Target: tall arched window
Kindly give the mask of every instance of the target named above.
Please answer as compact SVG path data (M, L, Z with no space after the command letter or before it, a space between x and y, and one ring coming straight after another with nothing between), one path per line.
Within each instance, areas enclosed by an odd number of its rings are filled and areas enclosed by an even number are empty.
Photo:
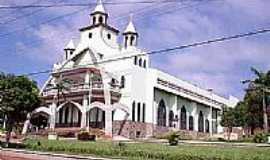
M193 131L194 127L194 121L193 116L189 116L189 130L192 131Z
M139 65L141 68L142 64L142 59L140 57L139 61Z
M101 15L99 18L99 23L103 23L103 17Z
M125 77L123 76L121 76L121 83L120 87L123 88L125 87Z
M93 23L95 26L96 21L96 17L94 15L93 19Z
M202 111L200 111L198 121L198 131L200 132L204 132L204 119Z
M144 60L143 65L144 68L146 68L146 60Z
M184 105L181 109L181 113L180 118L181 119L180 126L181 129L184 130L186 129L187 119L186 114L186 110Z
M158 108L157 123L158 126L166 126L166 108L165 104L163 100L162 99L159 103Z
M209 120L207 118L205 121L205 129L206 133L209 133Z
M135 56L134 59L134 65L137 65L137 56Z
M130 46L132 46L134 42L135 38L134 36L131 36L130 42Z
M138 103L137 110L137 121L140 122L141 120L141 105L142 104Z
M173 127L174 113L172 110L169 112L169 127Z
M145 122L145 113L146 115L145 111L146 107L145 109L146 106L144 102L143 104L143 108L142 113L143 118L142 116L142 122Z
M132 104L132 120L134 123L135 119L135 111L136 105L135 100Z

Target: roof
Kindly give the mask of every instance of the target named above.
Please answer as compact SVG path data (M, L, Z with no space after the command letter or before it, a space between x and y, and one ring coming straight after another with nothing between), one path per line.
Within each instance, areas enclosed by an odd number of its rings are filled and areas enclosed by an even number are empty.
M98 0L97 5L92 13L92 14L95 13L102 13L107 14L104 7L102 3L102 0Z
M132 16L130 16L129 24L127 26L124 32L125 33L137 33L137 32L134 25L132 21Z
M105 24L95 24L97 25L93 25L81 28L81 29L78 30L81 31L89 30L96 27L101 26L105 27L105 28L114 32L118 34L119 32L119 30L115 28Z
M73 41L72 38L66 46L65 49L75 49L75 46Z

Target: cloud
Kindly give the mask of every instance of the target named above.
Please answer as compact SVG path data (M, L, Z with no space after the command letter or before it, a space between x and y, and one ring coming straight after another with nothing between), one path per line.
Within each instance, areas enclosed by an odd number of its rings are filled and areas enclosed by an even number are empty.
M267 4L270 3L262 0L253 1L239 0L226 0L213 2L208 1L196 3L198 2L190 2L186 4L176 3L169 4L133 5L118 5L106 6L110 16L109 22L115 26L123 30L126 24L129 13L135 12L134 20L140 35L139 40L140 47L153 50L187 44L233 34L250 31L250 29L261 27L266 24L269 19L270 12ZM249 69L252 65L262 70L269 69L269 45L270 39L263 35L248 38L213 44L206 46L178 51L172 54L152 56L152 66L202 86L205 88L213 88L216 92L226 95L233 94L242 97L243 91L242 87L239 81L243 79L247 79L252 76ZM37 59L38 62L49 64L53 64L60 59L63 53L63 48L70 38L80 37L77 29L90 24L89 15L92 9L88 8L72 16L57 20L56 22L43 25L31 29L28 36L33 40L40 41L39 45L30 46L21 41L15 44L17 48L27 51L26 56L30 59ZM45 17L49 18L73 12L78 8L72 8L58 9L52 8L43 11L41 18L35 17L35 19L27 18L19 22L18 26L27 24L36 20L40 21ZM85 3L83 0L75 3Z

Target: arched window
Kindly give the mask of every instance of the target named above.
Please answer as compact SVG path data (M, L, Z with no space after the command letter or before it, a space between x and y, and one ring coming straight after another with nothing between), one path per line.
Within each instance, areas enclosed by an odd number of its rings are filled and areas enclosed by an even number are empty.
M209 133L209 120L207 118L205 121L205 127L206 133Z
M194 127L194 121L193 116L189 116L189 130L192 131L193 131Z
M142 115L143 113L142 117L143 115L142 119L142 122L145 122L145 111L146 107L145 109L146 106L144 102L143 104L143 108L142 113L143 111Z
M132 46L134 42L135 38L134 36L131 36L130 42L130 46Z
M181 120L180 124L180 128L183 130L187 129L186 128L187 121L186 112L185 106L184 105L181 109L180 120Z
M139 65L141 68L142 64L142 59L140 57L139 61Z
M144 60L143 65L144 68L146 68L146 60Z
M110 41L111 37L111 34L107 34L107 37Z
M136 55L134 58L134 65L137 65L137 59L138 59Z
M138 103L137 110L137 121L140 122L141 120L141 105L142 104Z
M173 127L174 113L172 110L169 112L169 127Z
M99 23L103 23L103 17L101 15L99 18Z
M90 40L92 37L92 33L88 33L90 34L88 35Z
M132 120L134 123L135 119L135 111L136 105L135 101L133 101L132 106Z
M200 111L198 121L198 131L200 132L204 132L204 119L202 111Z
M93 19L93 23L95 26L96 21L96 17L94 15Z
M157 123L158 126L166 126L166 108L165 104L163 100L162 99L159 103L158 108Z
M125 36L125 47L127 47L128 37L129 36Z
M121 76L121 83L120 87L123 88L125 87L125 77L123 76Z

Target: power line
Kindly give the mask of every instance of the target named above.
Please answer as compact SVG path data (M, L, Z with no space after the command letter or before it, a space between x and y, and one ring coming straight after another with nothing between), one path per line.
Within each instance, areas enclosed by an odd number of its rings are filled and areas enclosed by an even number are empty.
M19 31L23 31L22 32L28 29L33 27L34 26L31 26L21 29L16 30L11 32L5 33L7 34L2 36L6 36L14 33ZM66 16L71 16L73 15L71 12L71 15L67 15L67 14L62 16L56 17L56 19L54 18L52 18L54 19L50 21L50 20L44 22L44 23L42 21L42 24L48 23L50 23L50 22L55 20L58 19L63 18ZM148 5L147 7L144 7L144 8L133 11L132 12L132 13L136 13L137 15L137 12L140 13L145 10L149 10L149 9ZM124 16L112 19L114 20L112 21L117 21L122 19L128 16L128 13L122 15L124 15ZM35 46L32 44L37 44L43 41L41 40L34 40L36 41L32 41L28 43L32 45L30 46ZM179 9L183 9L187 7L180 7L182 8L176 7ZM187 0L180 0L181 2L184 1L189 1ZM146 15L141 16L143 17ZM72 25L71 28L73 28ZM67 36L67 34L64 35ZM161 8L164 6L160 7ZM36 24L39 25L40 25L40 24ZM24 49L19 49L22 50ZM156 9L155 7L154 9ZM159 15L161 15L160 13ZM1 38L1 34L0 36Z
M7 9L20 9L37 8L44 8L61 7L80 7L92 5L96 5L98 3L69 3L71 4L66 4L48 5L44 4L42 5L24 5L4 6L0 6L0 10ZM161 3L171 3L179 1L180 0L169 0L155 1L151 0L153 1L144 1L124 2L105 2L102 4L111 5L122 5L139 4L144 4Z
M185 45L178 46L170 48L163 49L151 51L150 52L142 53L134 55L130 55L128 56L110 59L94 63L90 63L83 66L86 66L100 64L116 61L128 59L138 56L153 55L157 54L166 53L177 50L181 50L184 49L197 47L207 45L214 43L227 41L231 40L236 39L253 36L255 35L262 34L270 32L270 29L259 29L261 30L256 30L254 31L241 34L237 34L235 35L218 38L213 39L199 42L197 42ZM45 70L43 71L35 72L24 74L26 76L31 76L40 74L49 73L53 72L53 70ZM78 67L83 67L81 66L80 66Z
M6 25L10 23L14 22L18 20L20 20L24 18L29 17L35 14L44 10L45 9L42 8L35 10L29 13L26 13L11 19L1 22L0 23L2 25ZM60 0L58 3L60 2L60 3L64 1L65 0ZM56 3L58 2L54 2Z

